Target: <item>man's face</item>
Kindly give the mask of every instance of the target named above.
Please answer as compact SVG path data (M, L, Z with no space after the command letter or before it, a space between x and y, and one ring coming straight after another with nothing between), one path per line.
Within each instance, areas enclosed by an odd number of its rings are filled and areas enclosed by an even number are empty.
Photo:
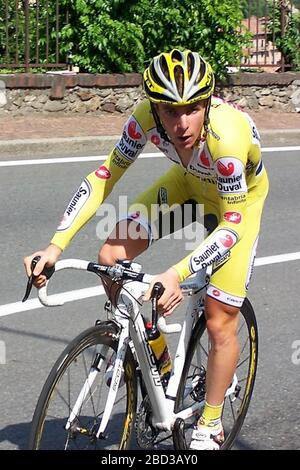
M196 142L200 137L204 122L205 110L207 100L201 101L188 105L176 106L163 103L160 103L156 105L157 112L164 128L172 142L178 150L186 150L191 149Z

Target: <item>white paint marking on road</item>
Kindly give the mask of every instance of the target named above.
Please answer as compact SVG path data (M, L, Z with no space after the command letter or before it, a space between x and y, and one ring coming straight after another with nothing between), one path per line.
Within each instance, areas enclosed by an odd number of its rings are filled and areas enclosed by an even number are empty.
M100 286L94 286L96 287L85 288L76 290L68 291L64 293L59 294L55 294L58 300L61 295L65 302L69 302L102 295L104 294L104 289ZM40 308L44 308L41 304L37 298L35 299L29 300L25 303L19 302L12 303L0 306L0 317L2 317L21 312ZM296 252L294 253L289 253L278 255L263 257L255 259L255 266L260 266L291 261L300 260L300 252ZM51 295L48 297L51 298Z
M101 286L96 286L94 287L86 288L69 291L59 294L55 294L57 301L62 297L65 303L92 297L99 296L104 294L104 288ZM27 303L17 302L8 304L0 306L0 317L9 315L25 311L32 310L44 307L37 298L25 301ZM53 296L49 295L49 299Z
M263 153L274 152L278 152L295 151L300 150L300 147L298 146L287 146L283 147L266 147L261 149Z
M106 160L108 155L101 155L99 156L94 156L72 157L50 158L46 158L27 160L3 161L2 163L0 160L0 167L24 166L33 165L54 164L69 163L73 163L95 161L100 162ZM262 149L262 153L275 152L280 152L295 151L300 150L300 146L291 146L289 147L267 147ZM164 153L158 152L160 153L148 153L142 154L138 157L139 159L160 158L164 157Z
M77 157L69 157L37 159L30 160L26 160L6 161L0 162L0 167L18 166L35 165L52 164L69 163L73 163L95 161L99 162L101 161L105 161L108 156L108 155ZM146 153L140 155L139 158L160 158L164 156L162 153Z
M258 258L255 261L255 266L260 266L278 263L286 262L290 261L299 260L300 258L300 252L297 252L293 253L289 253L278 255L264 257Z

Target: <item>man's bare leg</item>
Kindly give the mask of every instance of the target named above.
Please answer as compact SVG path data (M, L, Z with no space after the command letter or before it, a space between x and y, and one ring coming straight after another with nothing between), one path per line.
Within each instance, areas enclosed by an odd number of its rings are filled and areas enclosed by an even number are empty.
M134 221L124 220L117 224L115 228L99 251L98 258L99 264L110 265L114 265L119 260L132 260L146 250L149 244L147 231L140 225ZM120 287L108 279L107 278L103 284L107 295L110 299L113 305L116 306L116 302L120 291ZM135 238L132 238L131 233L135 234ZM139 232L140 236L136 237Z

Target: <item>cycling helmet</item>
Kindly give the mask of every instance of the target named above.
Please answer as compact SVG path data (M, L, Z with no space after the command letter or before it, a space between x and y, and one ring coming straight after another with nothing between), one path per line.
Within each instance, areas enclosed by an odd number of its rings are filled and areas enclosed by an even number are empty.
M144 90L149 100L153 103L167 103L175 105L185 105L209 98L212 95L215 81L211 66L197 53L189 50L181 51L177 49L173 49L170 53L162 53L153 58L149 66L144 72L143 78Z

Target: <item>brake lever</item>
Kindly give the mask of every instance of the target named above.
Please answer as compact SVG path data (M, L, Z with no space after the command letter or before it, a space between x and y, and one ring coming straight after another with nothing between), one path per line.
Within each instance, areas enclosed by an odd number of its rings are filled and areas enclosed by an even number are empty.
M24 297L23 296L22 302L24 302L28 299L32 289L34 278L37 277L33 275L33 270L34 272L35 267L41 258L40 256L37 256L32 260L31 265L31 272L32 272L28 279L28 280ZM45 275L48 280L52 276L55 271L55 266L49 268L45 267L44 268L41 274Z
M158 309L157 305L158 301L164 293L165 289L162 283L160 282L156 282L153 287L151 294L152 308L152 328L151 332L154 333L157 329L158 313Z

